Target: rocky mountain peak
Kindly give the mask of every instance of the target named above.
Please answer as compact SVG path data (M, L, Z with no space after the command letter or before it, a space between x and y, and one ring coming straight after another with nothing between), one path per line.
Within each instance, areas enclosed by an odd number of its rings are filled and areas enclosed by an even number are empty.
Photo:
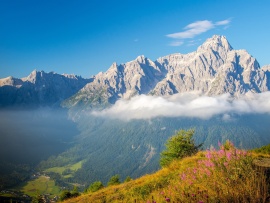
M270 65L266 65L262 67L262 70L270 72Z
M146 63L144 62L148 59L143 55L138 56L135 60L136 61L139 63Z
M112 64L106 73L111 72L117 72L117 68L118 66L116 62L112 63Z
M233 50L232 46L230 44L225 36L218 35L214 35L214 36L208 39L200 46L199 45L198 51L204 51L213 50L218 52L222 51L226 51L227 52Z

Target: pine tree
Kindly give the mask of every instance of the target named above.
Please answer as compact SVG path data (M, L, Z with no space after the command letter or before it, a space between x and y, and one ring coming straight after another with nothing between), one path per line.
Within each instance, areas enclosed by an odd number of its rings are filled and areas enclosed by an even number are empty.
M160 165L163 167L169 165L173 160L177 159L181 159L185 157L190 156L198 152L199 148L203 145L201 144L200 144L196 146L193 138L194 132L195 131L191 129L186 131L185 130L181 130L176 133L177 134L173 136L167 140L166 145L165 143L166 148L161 154Z
M115 175L111 177L108 183L108 186L115 185L117 185L121 183L120 180L120 179L119 175Z

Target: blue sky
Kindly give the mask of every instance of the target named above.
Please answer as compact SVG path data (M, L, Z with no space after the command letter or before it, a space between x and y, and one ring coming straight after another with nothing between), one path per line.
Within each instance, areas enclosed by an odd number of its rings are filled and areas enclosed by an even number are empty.
M58 73L73 73L85 77L89 77L101 71L106 71L113 62L122 63L133 60L139 55L144 55L152 60L156 60L159 57L178 52L187 53L196 50L199 45L214 34L225 35L234 49L245 49L258 60L262 66L270 63L269 49L270 41L270 0L210 0L206 1L198 0L113 0L109 1L93 0L0 0L0 79L11 75L18 78L27 76L33 69L42 70L47 72L54 71Z

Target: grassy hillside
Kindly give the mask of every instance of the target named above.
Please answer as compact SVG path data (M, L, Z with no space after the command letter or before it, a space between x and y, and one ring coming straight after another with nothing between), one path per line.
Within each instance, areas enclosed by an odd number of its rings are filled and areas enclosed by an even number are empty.
M72 177L74 172L75 172L82 167L82 165L83 161L79 161L81 162L78 162L72 165L70 165L59 167L54 167L46 169L44 172L48 173L53 172L53 173L57 173L62 176L64 177L62 178L68 178Z
M223 146L218 150L211 150L197 153L196 155L172 162L168 167L162 169L151 175L147 175L135 180L115 186L106 187L95 192L87 192L76 198L67 200L66 203L85 202L95 202L99 203L118 202L147 202L151 203L160 202L246 202L268 202L269 192L269 182L263 167L259 167L253 164L254 160L253 155L245 151L236 149L231 145L227 146Z
M257 148L253 150L252 151L259 154L266 154L270 155L270 144L263 146L259 148Z
M46 176L40 176L40 177L31 181L30 181L22 187L21 191L30 196L33 197L37 195L46 194L50 194L51 196L52 197L60 194L60 188L55 185L55 181Z

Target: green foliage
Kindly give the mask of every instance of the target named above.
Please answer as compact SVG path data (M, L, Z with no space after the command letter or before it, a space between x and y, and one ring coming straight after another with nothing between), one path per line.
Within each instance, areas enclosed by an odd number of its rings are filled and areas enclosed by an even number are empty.
M75 185L72 191L67 190L63 190L60 195L60 201L63 201L70 198L77 197L81 194L78 192L78 189Z
M269 154L270 156L270 144L263 146L259 148L257 148L251 151L253 151L259 153L265 154Z
M31 203L43 203L44 201L42 197L42 195L36 195L38 196L33 197Z
M104 187L101 181L97 181L93 183L92 183L87 190L87 191L91 192L95 192L103 188Z
M170 138L169 139L166 144L165 143L166 148L161 154L160 164L162 167L166 166L176 159L181 159L185 157L190 156L198 152L199 148L203 145L201 144L197 146L196 146L193 138L194 132L194 130L190 130L184 131L186 130L180 130L175 135Z
M111 177L108 183L108 186L115 185L117 185L121 183L120 180L120 179L119 175L115 175Z
M71 192L67 190L63 190L60 195L60 201L61 201L71 198L72 196Z
M124 182L128 182L132 180L133 179L129 176L127 176L127 177L124 181Z
M76 197L80 195L80 193L78 191L78 187L76 186L74 186L73 190L71 192L72 197Z

